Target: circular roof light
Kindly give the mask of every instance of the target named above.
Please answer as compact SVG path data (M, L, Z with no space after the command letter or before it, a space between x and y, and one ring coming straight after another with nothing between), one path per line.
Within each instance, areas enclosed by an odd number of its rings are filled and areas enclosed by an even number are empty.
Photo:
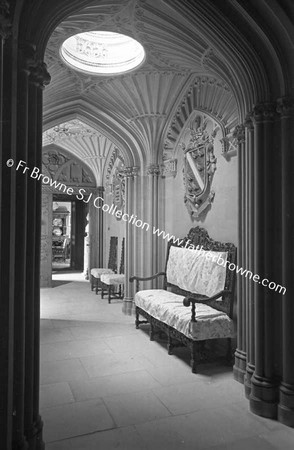
M119 74L131 71L141 65L145 59L145 52L143 46L134 39L128 36L112 32L100 31L92 31L74 35L63 42L60 51L61 56L67 65L79 71L92 74L101 75L108 75Z

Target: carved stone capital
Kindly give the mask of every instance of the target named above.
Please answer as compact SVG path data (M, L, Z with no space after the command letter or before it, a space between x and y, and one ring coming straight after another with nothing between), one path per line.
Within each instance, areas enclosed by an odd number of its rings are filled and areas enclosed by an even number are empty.
M245 119L244 124L245 128L246 128L250 131L251 131L255 128L254 127L251 115L248 114Z
M47 70L46 64L41 60L37 58L36 50L36 46L34 44L27 42L21 42L19 47L22 59L22 66L24 71L28 73L30 81L38 86L42 88L49 84L51 80L51 77Z
M42 88L43 88L50 83L51 79L51 77L48 71L47 70L47 65L42 61L38 61L37 65L33 67L31 67L30 75L30 79L33 83Z
M226 136L221 139L220 140L222 147L222 155L225 159L229 161L230 160L232 156L236 156L238 151L238 147L240 142L238 142L236 137L233 137L233 136L232 132L231 134Z
M158 176L160 175L160 169L159 165L154 164L150 164L147 168L147 175Z
M101 196L101 194L102 196L105 190L104 186L99 186L95 189L97 189L97 194Z
M284 97L277 100L277 112L284 118L289 117L293 117L294 115L294 98L292 97Z
M0 35L4 40L8 38L12 33L12 24L10 18L9 3L5 0L0 0Z
M262 122L273 121L275 117L276 113L276 107L275 103L260 103L253 108L252 117L252 118L255 123Z
M139 167L135 166L128 166L130 167L125 167L122 172L123 176L127 177L125 178L130 178L134 177L138 175Z
M235 139L237 144L241 144L245 142L245 126L242 124L236 126L232 134L233 139Z

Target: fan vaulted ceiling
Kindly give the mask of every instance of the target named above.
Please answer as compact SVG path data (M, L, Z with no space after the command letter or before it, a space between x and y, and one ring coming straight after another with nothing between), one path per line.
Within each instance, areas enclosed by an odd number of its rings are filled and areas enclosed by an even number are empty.
M193 108L198 108L221 120L225 129L230 130L237 124L237 106L232 92L225 80L207 69L207 59L212 51L211 44L202 37L191 21L183 18L172 9L172 2L148 0L104 0L93 6L86 7L60 24L53 33L48 43L45 58L52 80L44 94L44 119L45 129L64 123L71 119L81 118L81 131L85 126L83 114L88 117L88 127L94 130L91 136L80 136L77 140L70 136L62 138L62 146L89 164L95 174L97 183L102 182L106 153L115 145L125 152L133 152L133 159L128 163L142 166L142 162L151 163L160 163L160 155L165 147L171 149L175 142L179 130L175 132L187 119L187 103L193 103ZM134 38L142 44L146 53L146 60L138 69L125 75L99 76L79 72L67 66L60 56L60 48L63 42L71 36L83 32L100 30L121 33Z

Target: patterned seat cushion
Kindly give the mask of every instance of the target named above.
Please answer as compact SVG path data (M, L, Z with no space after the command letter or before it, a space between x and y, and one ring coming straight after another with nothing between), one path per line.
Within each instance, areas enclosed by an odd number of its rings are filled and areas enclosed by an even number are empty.
M99 278L100 279L102 274L112 274L114 273L113 270L105 268L95 268L91 269L91 276L92 274L95 278Z
M195 340L202 340L218 338L234 337L234 327L233 320L229 318L227 314L202 303L196 305L196 322L191 322L191 307L185 307L183 304L184 297L165 290L156 289L146 290L137 292L134 299L135 304L153 317L174 328L189 338Z
M186 291L203 295L210 297L224 289L226 277L226 269L224 266L227 259L227 252L206 251L202 249L197 250L193 249L179 248L171 245L167 267L167 281L177 286Z
M125 279L125 275L123 274L102 274L101 277L101 282L108 285L115 285L124 284Z

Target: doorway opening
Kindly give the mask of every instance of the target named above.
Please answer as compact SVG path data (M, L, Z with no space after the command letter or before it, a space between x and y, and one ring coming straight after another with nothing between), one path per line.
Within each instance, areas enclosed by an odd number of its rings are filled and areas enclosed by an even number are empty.
M71 268L71 238L72 240L71 231L72 209L72 202L63 202L53 201L52 224L52 270L62 270Z
M84 202L78 201L77 199L69 201L68 195L64 196L59 194L55 194L52 200L52 274L62 271L78 271L82 272L84 269L84 243L86 222L87 208Z

